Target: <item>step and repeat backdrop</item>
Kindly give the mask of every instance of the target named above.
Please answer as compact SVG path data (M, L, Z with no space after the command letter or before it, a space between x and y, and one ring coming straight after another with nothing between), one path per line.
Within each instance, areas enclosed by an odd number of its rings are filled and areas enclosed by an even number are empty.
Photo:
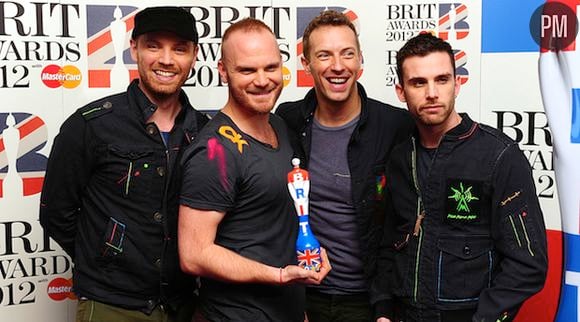
M183 6L195 16L200 39L196 68L184 88L194 106L202 110L214 111L222 107L227 97L227 86L220 82L217 70L222 34L231 23L248 16L259 18L269 24L276 35L283 58L285 87L279 101L301 99L313 83L300 64L302 33L308 22L323 9L343 10L353 20L359 31L364 60L364 69L360 79L371 97L401 106L393 90L396 82L395 53L406 40L423 31L433 32L452 44L462 85L456 106L459 111L469 113L474 119L498 128L518 142L532 168L548 231L550 264L548 280L544 290L526 303L518 317L518 321L576 321L577 317L580 263L563 246L574 247L579 233L578 166L580 134L579 82L574 83L573 62L562 65L562 61L574 62L575 46L573 42L563 53L543 52L530 23L544 4L543 0L519 0L445 1L429 0L317 1L202 0L172 1L162 3ZM39 198L50 147L63 121L76 109L97 98L124 90L137 71L128 49L135 14L144 7L159 5L159 1L141 0L100 1L83 0L69 1L0 1L0 207L0 321L63 322L74 321L76 299L71 290L73 264L57 244L45 235L38 221ZM548 19L544 22L557 24L556 32L566 31L561 19ZM577 0L563 0L576 13ZM555 77L549 70L559 71Z

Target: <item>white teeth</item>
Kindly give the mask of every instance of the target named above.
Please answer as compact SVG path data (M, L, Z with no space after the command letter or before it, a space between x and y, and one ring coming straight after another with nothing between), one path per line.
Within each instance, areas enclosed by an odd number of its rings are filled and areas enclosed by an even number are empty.
M347 80L343 78L329 78L329 80L331 83L342 84L346 82Z
M169 77L174 75L175 73L163 71L155 71L155 73L161 76Z

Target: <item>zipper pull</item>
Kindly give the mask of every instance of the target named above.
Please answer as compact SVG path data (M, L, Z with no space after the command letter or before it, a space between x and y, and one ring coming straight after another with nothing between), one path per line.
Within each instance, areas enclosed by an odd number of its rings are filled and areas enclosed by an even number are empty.
M423 209L420 214L417 217L414 228L414 232L413 234L414 236L418 236L420 231L421 224L423 220L425 217L425 212Z

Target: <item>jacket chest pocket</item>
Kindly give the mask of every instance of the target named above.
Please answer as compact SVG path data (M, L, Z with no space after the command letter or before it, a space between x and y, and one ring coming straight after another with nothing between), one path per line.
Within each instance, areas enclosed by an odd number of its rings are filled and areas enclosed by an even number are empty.
M472 236L468 237L459 237L441 238L438 242L438 255L436 264L437 270L437 301L440 303L454 304L471 303L477 301L482 290L491 286L493 259L493 252L492 241L486 236Z
M125 198L146 197L150 194L152 186L155 184L155 180L160 177L157 173L160 167L155 163L155 152L151 149L130 148L111 145L106 148L100 167L101 180L107 180L107 183L113 185L115 191Z

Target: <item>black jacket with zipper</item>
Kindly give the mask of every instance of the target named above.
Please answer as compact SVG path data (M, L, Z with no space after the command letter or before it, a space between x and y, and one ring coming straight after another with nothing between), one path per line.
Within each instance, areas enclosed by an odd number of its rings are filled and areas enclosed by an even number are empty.
M109 96L90 103L73 113L63 124L54 142L48 162L40 206L40 222L49 236L53 238L74 261L74 291L80 297L128 309L139 310L149 314L159 305L174 308L194 297L194 277L187 275L180 270L177 248L177 219L181 181L180 159L183 152L208 120L206 116L192 108L183 90L180 95L182 109L177 116L166 146L157 126L148 120L157 108L143 93L135 80L129 86L127 92Z
M417 167L417 147L420 139L416 136L394 148L387 168L386 217L385 230L371 295L377 315L393 318L393 306L396 300L417 310L457 310L472 309L475 313L472 321L504 321L513 319L522 303L543 287L547 269L547 257L545 227L529 164L516 143L497 130L474 122L466 115L462 113L462 122L444 135L434 155L422 187L418 184Z

